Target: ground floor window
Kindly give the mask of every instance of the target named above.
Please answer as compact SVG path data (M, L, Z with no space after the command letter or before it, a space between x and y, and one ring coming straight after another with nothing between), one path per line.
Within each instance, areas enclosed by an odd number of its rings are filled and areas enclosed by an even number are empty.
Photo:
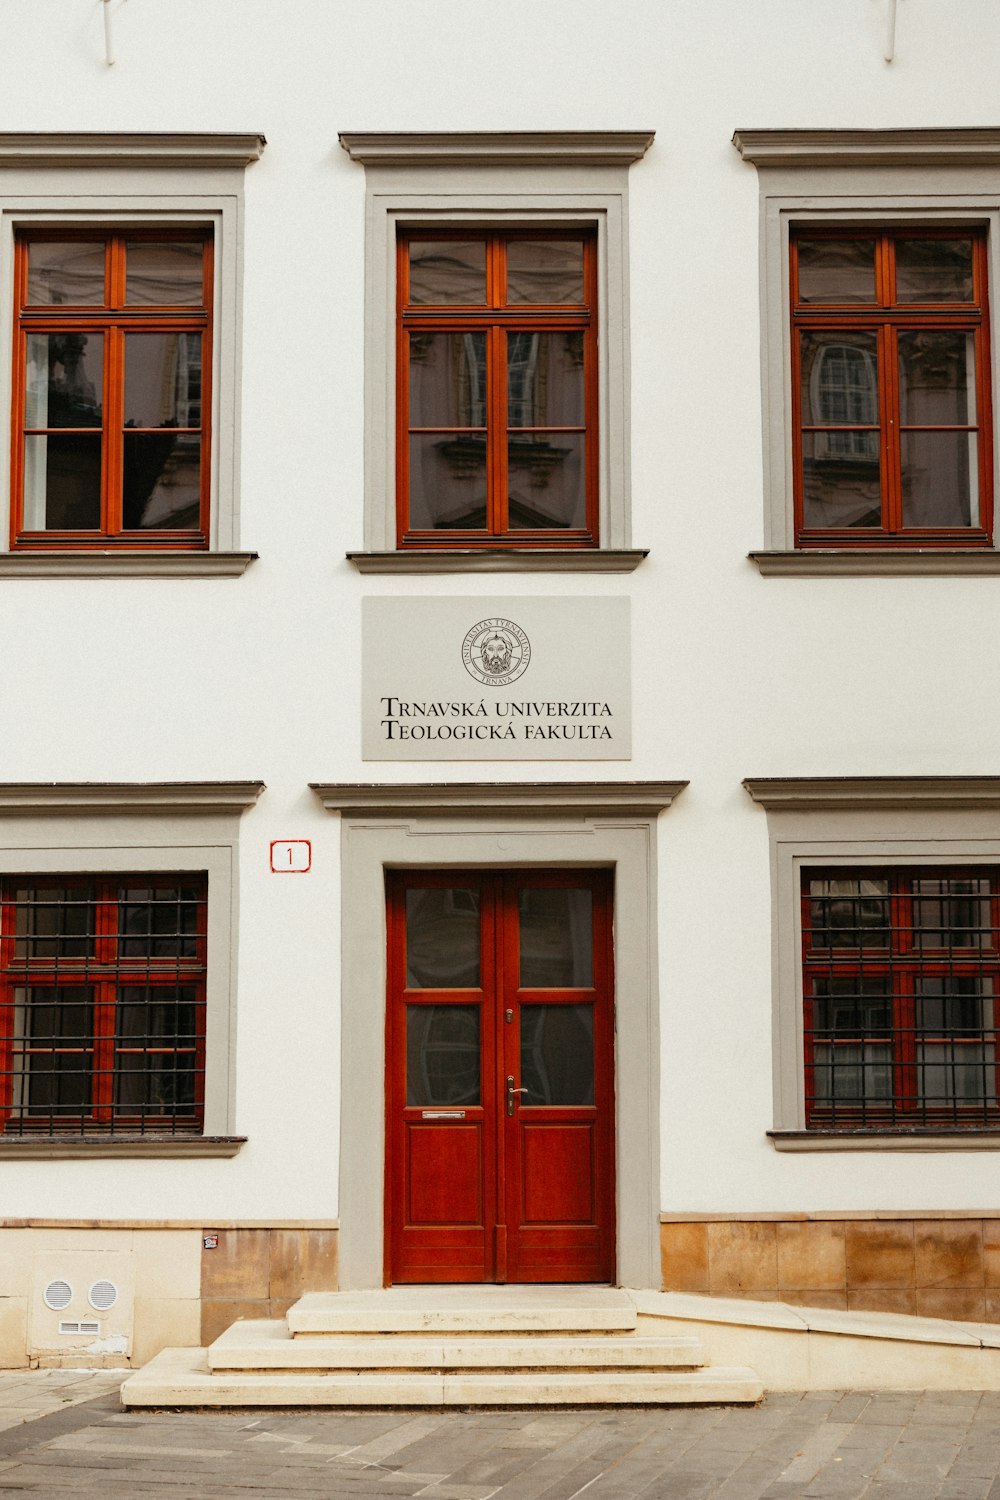
M996 999L1000 989L1000 872L993 868L927 866L912 868L868 868L804 869L801 876L806 1123L814 1128L995 1126L999 1119Z
M204 1123L206 1004L207 874L13 875L0 882L0 1123L5 1134L201 1133Z

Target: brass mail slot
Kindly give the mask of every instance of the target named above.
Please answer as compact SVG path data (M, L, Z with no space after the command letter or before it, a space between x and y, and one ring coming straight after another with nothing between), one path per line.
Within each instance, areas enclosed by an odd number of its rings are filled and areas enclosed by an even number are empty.
M464 1119L467 1112L463 1109L443 1109L441 1110L421 1110L421 1119Z

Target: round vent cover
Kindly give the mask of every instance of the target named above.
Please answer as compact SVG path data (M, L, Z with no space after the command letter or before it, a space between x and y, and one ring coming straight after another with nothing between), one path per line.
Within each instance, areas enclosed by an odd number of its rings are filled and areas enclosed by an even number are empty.
M56 1279L47 1284L43 1293L43 1299L47 1307L55 1311L62 1311L69 1305L73 1298L72 1288L66 1280Z
M103 1312L110 1310L116 1303L118 1299L118 1289L114 1283L106 1279L101 1279L92 1284L88 1295L90 1304L96 1311Z

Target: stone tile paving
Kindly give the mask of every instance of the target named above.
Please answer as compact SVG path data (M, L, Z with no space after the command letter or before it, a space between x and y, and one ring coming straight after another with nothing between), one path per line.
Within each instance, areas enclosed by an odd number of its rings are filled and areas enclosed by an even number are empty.
M771 1393L757 1409L718 1408L485 1411L278 1411L122 1413L117 1404L117 1378L110 1372L0 1373L0 1500L16 1496L73 1500L294 1500L381 1497L385 1500L754 1500L1000 1500L1000 1393Z

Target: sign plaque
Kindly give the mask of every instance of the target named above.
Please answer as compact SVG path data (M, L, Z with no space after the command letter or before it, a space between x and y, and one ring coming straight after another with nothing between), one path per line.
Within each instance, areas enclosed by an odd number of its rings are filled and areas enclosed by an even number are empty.
M631 758L629 599L619 598L519 596L466 598L384 597L363 600L363 759L368 760L622 760Z

